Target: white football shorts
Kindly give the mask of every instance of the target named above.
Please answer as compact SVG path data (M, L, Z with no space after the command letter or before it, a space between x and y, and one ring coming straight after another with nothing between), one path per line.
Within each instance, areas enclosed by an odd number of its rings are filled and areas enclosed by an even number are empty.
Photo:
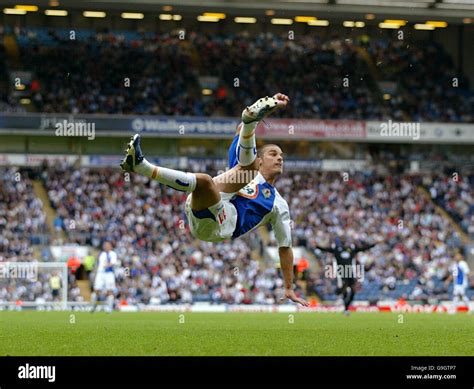
M462 296L466 294L467 284L455 284L453 290L453 295L462 295Z
M220 242L232 238L237 222L237 210L233 204L229 201L233 194L227 193L221 193L221 200L217 203L205 210L194 212L191 209L191 203L192 193L188 195L185 206L185 212L190 226L190 230L193 236L201 240L211 242Z
M115 279L115 274L112 272L98 272L95 279L94 286L94 290L107 291L112 291L116 288Z

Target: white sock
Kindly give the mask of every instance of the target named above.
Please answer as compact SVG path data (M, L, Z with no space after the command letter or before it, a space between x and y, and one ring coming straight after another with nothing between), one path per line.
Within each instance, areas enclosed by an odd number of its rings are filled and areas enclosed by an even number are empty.
M247 124L243 124L241 127L237 148L237 159L240 165L247 166L252 164L256 158L257 152L256 148L255 129L258 123L259 122L254 122Z
M144 175L172 188L179 191L190 192L194 191L196 187L196 178L195 174L157 166L153 165L144 158L143 161L135 167L135 171L140 174Z
M95 305L97 302L97 295L94 291L91 296L91 305Z
M114 296L112 295L108 295L107 298L107 305L110 312L113 311L114 300Z

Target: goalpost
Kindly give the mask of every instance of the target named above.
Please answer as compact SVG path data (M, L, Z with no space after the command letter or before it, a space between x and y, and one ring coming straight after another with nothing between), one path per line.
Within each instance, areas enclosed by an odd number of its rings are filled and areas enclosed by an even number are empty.
M68 271L66 262L0 262L0 309L18 309L22 307L34 308L51 307L58 307L66 310L68 306Z

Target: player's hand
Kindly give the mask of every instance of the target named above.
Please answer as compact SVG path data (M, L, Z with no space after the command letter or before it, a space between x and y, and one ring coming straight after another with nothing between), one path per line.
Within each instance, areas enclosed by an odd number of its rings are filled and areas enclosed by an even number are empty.
M298 297L292 289L285 289L285 297L280 300L288 299L296 303L298 303L306 307L310 306L309 305L309 303L305 300L301 298Z
M289 97L281 93L278 93L273 96L278 102L277 107L279 108L283 108L287 106L290 100Z

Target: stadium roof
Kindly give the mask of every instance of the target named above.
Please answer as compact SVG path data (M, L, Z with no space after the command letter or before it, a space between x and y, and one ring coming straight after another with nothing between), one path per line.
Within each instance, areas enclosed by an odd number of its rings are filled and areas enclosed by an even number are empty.
M306 14L324 17L342 18L364 16L368 13L375 14L377 18L390 17L402 17L407 20L429 18L433 20L443 19L447 21L460 23L465 18L474 18L474 0L272 0L154 0L57 0L53 2L63 9L119 10L161 11L164 6L172 6L175 11L190 12L201 12L205 9L214 12L224 12L232 14L238 13L244 16L257 16L268 10L274 10L277 15L293 14L302 12ZM37 6L51 8L52 0L41 0L35 2ZM25 3L19 0L8 0L3 2L5 6Z

